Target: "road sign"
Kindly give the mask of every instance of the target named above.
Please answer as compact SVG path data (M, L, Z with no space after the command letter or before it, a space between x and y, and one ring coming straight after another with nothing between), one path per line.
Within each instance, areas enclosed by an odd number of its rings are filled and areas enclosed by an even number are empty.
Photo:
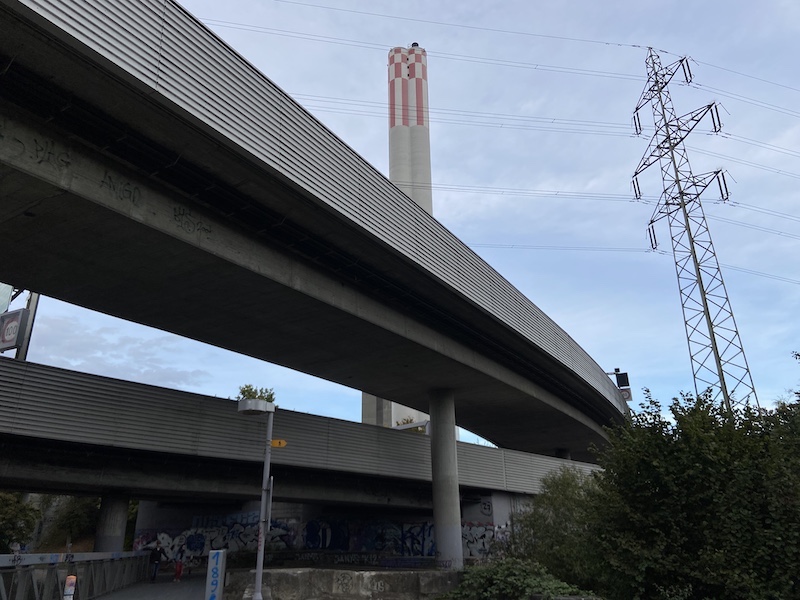
M286 446L287 444L287 440L274 439L272 440L271 441L271 447L276 448L281 448Z

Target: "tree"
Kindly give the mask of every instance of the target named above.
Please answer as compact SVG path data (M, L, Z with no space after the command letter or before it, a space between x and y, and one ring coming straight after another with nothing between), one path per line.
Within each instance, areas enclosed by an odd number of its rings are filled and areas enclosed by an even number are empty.
M23 501L23 495L19 493L0 492L0 554L11 553L11 544L23 544L28 541L33 532L40 515L40 510Z
M609 446L598 455L601 469L588 476L572 469L545 476L541 490L528 511L515 517L511 543L499 550L526 561L535 560L565 582L590 589L608 600L800 600L800 577L795 566L800 562L800 402L780 403L772 410L743 407L730 414L722 403L714 403L707 395L696 398L686 395L673 400L667 411L647 393L645 404L623 425L609 431Z
M589 526L596 488L593 477L574 468L564 468L546 475L542 480L540 493L533 499L527 510L515 516L512 531L512 536L504 549L508 554L526 560L532 560L540 564L560 580L584 589L595 588L598 567Z
M93 537L99 516L101 499L97 497L84 497L72 496L67 498L62 497L53 515L53 522L42 544L47 547L58 547L65 543L69 544L76 541Z
M736 411L732 421L722 404L715 404L707 397L683 397L673 400L666 418L659 403L651 398L627 425L610 432L610 448L599 457L603 471L598 474L591 525L597 554L604 560L602 591L611 599L685 599L753 600L800 598L796 566L800 557L800 407L796 404L782 404L772 411L747 408Z
M250 399L263 400L270 402L275 402L275 395L272 388L258 388L250 384L246 384L239 387L239 393L236 398L236 400Z

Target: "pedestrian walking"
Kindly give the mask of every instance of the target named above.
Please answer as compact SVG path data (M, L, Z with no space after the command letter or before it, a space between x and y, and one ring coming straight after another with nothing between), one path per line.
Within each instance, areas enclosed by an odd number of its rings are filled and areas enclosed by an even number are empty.
M168 559L169 557L161 546L160 541L156 541L155 546L150 551L150 555L149 560L151 568L151 582L155 582L160 566L161 558Z

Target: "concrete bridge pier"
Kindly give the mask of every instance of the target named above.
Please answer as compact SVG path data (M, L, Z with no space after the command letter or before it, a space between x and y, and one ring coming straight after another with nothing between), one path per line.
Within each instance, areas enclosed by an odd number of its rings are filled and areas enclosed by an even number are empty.
M431 443L431 455L434 533L437 552L437 562L440 567L458 572L463 569L463 553L456 439L455 396L454 391L450 389L431 390L430 397Z
M122 552L124 548L124 540L128 516L129 500L128 496L114 495L106 495L102 497L95 538L94 552Z

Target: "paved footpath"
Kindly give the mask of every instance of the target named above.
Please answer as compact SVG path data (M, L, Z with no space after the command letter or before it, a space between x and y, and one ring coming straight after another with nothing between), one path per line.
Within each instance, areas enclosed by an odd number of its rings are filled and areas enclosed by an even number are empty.
M98 600L203 600L206 580L204 570L200 569L191 575L183 578L181 582L173 582L171 573L160 574L155 583L148 582L136 584L100 597Z

